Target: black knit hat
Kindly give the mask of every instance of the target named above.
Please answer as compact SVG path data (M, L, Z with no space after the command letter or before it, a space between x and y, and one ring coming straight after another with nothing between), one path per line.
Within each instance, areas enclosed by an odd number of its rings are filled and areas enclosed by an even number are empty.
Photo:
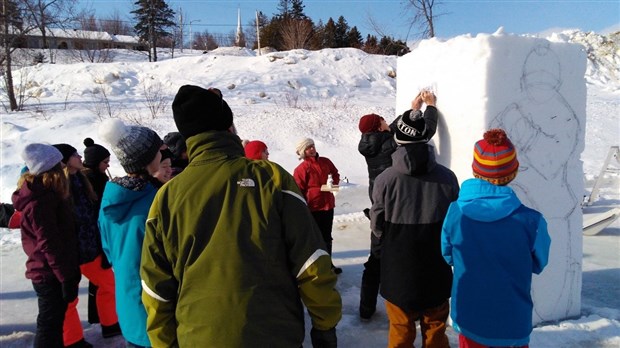
M201 87L190 85L183 85L178 91L174 99L172 106L174 120L178 130L185 139L197 134L212 130L219 131L223 131L227 130L232 126L233 116L231 109L219 94Z
M53 146L59 150L63 156L62 161L63 164L67 164L67 163L72 156L77 153L77 149L70 145L68 144L63 143L59 144L54 144Z
M180 158L183 152L186 151L186 145L184 137L178 132L170 132L164 137L163 142L167 145L168 149L172 152L175 158Z
M146 167L150 163L154 160L159 150L163 143L159 136L154 131L147 127L126 125L119 119L106 119L99 128L99 136L111 145L112 150L115 154L126 173L133 174L142 172Z
M162 154L161 161L162 161L169 158L172 162L172 159L174 159L174 156L172 152L168 149L162 149L164 150L160 150L161 156Z
M94 168L98 167L101 162L110 156L110 152L104 147L98 144L95 144L93 139L89 138L85 138L83 143L86 147L84 151L84 157L83 162L84 166L90 168Z
M407 144L425 142L429 140L426 138L427 132L425 120L421 111L417 110L416 111L410 110L402 115L397 121L395 135L394 133L395 141L399 144Z

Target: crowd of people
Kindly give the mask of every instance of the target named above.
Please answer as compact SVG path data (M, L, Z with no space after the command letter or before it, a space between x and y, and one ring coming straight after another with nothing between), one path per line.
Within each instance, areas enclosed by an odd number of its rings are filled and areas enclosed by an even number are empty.
M99 137L108 145L126 174L112 178L108 171L111 151L89 138L84 139L83 158L71 144L28 143L21 154L26 166L7 212L19 214L23 248L27 255L26 277L31 280L39 301L34 347L93 347L85 340L77 308L79 284L82 276L89 280L88 322L100 324L103 338L123 335L128 347L301 347L304 340L304 310L310 315L312 346L338 347L336 327L342 316L342 300L336 287L341 268L332 264L332 229L336 191L340 182L339 170L329 158L318 154L314 139L302 138L295 146L300 163L291 174L269 158L268 145L259 140L240 140L233 122L233 112L219 89L185 85L178 90L171 107L177 130L162 138L149 127L129 125L118 119L105 120L99 127ZM547 263L550 241L543 215L521 203L508 184L516 177L519 165L516 150L503 129L490 129L474 147L472 170L474 178L460 183L451 169L436 163L431 139L436 132L439 116L434 92L425 90L413 98L410 108L389 124L377 114L363 115L359 121L360 140L358 148L368 166L370 207L363 212L370 220L370 251L362 273L359 312L361 321L372 320L379 294L384 299L389 323L388 347L413 347L419 321L423 347L450 347L445 329L450 315L461 347L527 347L532 327L531 275L542 271Z

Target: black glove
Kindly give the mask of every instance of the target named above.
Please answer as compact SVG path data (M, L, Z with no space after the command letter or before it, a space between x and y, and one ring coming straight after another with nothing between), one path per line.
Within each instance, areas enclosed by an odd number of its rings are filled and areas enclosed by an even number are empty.
M375 236L374 233L371 233L371 244L370 249L371 253L376 259L380 259L381 255L381 239Z
M312 327L310 335L313 348L337 348L337 342L336 329L335 327L327 330L319 330Z
M62 295L65 302L69 303L75 300L76 299L78 295L80 277L76 279L73 279L62 282Z

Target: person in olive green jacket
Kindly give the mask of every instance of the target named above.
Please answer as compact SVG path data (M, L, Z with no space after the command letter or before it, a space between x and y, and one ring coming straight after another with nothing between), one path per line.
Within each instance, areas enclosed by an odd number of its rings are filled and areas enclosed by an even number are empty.
M148 313L147 331L153 347L300 347L304 339L304 304L312 320L311 338L314 347L337 347L336 326L342 315L341 297L335 288L337 277L331 270L331 260L318 229L292 176L276 163L264 160L250 160L245 157L241 141L234 131L232 112L218 90L186 85L180 88L172 104L174 119L179 131L186 139L190 163L184 170L159 190L149 213L142 253L141 274L143 289L143 302Z

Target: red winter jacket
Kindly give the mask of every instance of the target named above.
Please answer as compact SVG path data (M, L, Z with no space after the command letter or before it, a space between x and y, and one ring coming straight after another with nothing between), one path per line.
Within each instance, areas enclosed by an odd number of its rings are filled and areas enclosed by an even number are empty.
M324 192L320 191L322 185L327 183L328 175L332 174L333 185L339 185L339 174L337 169L331 161L327 158L321 157L317 154L315 158L306 158L294 169L294 178L305 198L310 211L322 211L334 209L335 205L335 200L334 195L330 192Z
M77 238L72 213L67 201L60 198L56 193L43 187L38 180L32 184L24 183L22 187L12 195L13 206L22 213L21 226L22 247L27 255L26 268L26 278L30 279L35 283L42 283L54 278L61 282L79 280L81 276L78 260L78 253Z

